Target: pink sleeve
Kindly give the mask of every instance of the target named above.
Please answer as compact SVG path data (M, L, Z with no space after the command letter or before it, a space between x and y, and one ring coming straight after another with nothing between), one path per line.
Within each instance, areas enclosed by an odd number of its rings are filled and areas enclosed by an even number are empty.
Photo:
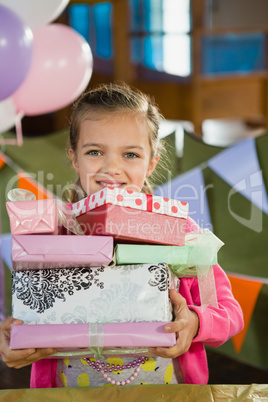
M201 342L207 345L216 347L222 344L242 330L244 325L243 318L243 314L240 305L233 296L230 282L227 276L220 266L217 264L213 266L218 304L218 308L215 308L209 305L203 312L200 303L200 295L197 279L186 279L191 294L184 288L187 304L189 308L196 311L199 317L200 327L198 334L194 339L193 342ZM201 230L197 223L192 218L188 217L186 224L186 233L193 231L199 231Z
M232 293L230 282L227 276L218 264L213 267L214 272L217 296L218 300L218 308L208 306L203 312L200 306L200 301L198 288L198 281L196 280L192 285L191 293L193 297L193 305L189 305L187 306L198 313L200 324L200 328L198 334L194 339L193 342L201 342L207 345L215 347L219 346L238 333L242 330L244 325L243 318L243 314L240 306L234 297Z
M55 384L57 364L57 360L55 359L42 359L32 364L30 383L30 388L55 388Z

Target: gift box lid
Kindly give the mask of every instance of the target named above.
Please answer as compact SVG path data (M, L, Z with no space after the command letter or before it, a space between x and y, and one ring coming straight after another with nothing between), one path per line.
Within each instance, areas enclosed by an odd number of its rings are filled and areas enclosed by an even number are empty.
M187 219L189 206L187 202L171 199L149 194L118 188L111 187L107 187L81 200L76 203L72 204L72 209L76 217L94 209L102 205L109 204L132 208L176 217L180 218Z

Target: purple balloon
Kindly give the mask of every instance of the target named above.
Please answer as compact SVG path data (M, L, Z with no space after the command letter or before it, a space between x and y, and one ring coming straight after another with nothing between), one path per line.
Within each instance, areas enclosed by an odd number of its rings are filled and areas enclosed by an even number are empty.
M5 99L12 95L19 87L22 84L28 73L30 68L32 58L33 46L33 34L30 28L12 11L8 8L0 5L0 101Z

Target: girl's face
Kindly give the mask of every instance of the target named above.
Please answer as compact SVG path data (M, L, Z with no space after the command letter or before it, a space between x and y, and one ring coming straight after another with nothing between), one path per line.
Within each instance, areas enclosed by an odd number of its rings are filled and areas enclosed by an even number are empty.
M145 178L150 176L157 164L159 157L151 158L151 147L149 141L149 137L148 128L143 119L132 114L117 114L116 116L102 117L100 116L99 120L85 120L81 123L78 143L76 152L70 149L69 154L74 168L80 177L81 185L88 196L108 186L130 189L134 191L140 191L143 186Z

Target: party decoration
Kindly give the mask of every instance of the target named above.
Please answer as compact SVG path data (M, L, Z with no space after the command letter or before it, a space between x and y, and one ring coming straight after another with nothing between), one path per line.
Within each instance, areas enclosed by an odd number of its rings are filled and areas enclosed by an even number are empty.
M32 192L36 197L36 199L40 200L42 199L53 198L53 195L46 190L41 184L32 179L26 174L23 172L19 172L18 175L18 187L22 189L25 189Z
M5 156L1 154L0 157L0 171L1 169L5 164L6 162Z
M251 319L260 291L264 283L254 280L246 279L229 274L228 276L232 286L232 290L235 297L240 304L243 311L244 317L244 326L243 330L232 338L236 353L239 353L242 347Z
M48 23L55 20L63 11L69 3L69 0L5 0L0 0L0 4L1 4L9 8L13 11L30 26L33 30L47 24Z
M5 276L4 267L2 259L2 249L3 247L2 242L0 237L0 323L5 317ZM0 227L0 234L1 232L1 225Z
M210 216L208 203L206 193L206 188L203 177L202 170L198 167L197 167L181 175L157 188L155 191L155 194L164 197L183 200L189 203L189 216L194 219L197 224L202 228L212 228Z
M25 79L29 71L32 59L32 49L33 35L31 29L12 11L8 8L3 6L0 4L0 81L0 101L6 99L16 91Z
M11 97L10 97L0 102L0 133L3 133L7 131L12 128L15 124L16 118L16 108L13 101Z
M10 129L14 126L16 127L16 133L17 139L9 138L0 138L0 145L16 145L21 146L23 143L23 137L22 133L21 120L23 117L23 112L16 113L16 108L14 103L11 97L10 97L0 102L0 133L4 133ZM1 169L1 162L0 167Z
M11 248L12 241L12 237L11 233L5 233L0 236L1 251L1 255L2 259L11 271L12 267L11 252L12 246ZM0 275L3 275L3 270L0 269Z
M212 158L208 162L208 166L220 176L224 180L233 187L233 192L230 193L229 201L230 203L230 198L235 192L239 192L251 202L256 205L259 209L268 214L268 199L262 176L262 172L259 163L255 145L255 138L250 138L240 142L232 147L228 148Z
M92 54L89 46L82 36L71 28L67 26L59 24L51 24L38 29L34 34L34 48L33 59L30 71L26 79L13 97L17 110L22 111L27 115L32 116L52 112L60 109L66 106L76 99L83 91L87 86L92 73Z

